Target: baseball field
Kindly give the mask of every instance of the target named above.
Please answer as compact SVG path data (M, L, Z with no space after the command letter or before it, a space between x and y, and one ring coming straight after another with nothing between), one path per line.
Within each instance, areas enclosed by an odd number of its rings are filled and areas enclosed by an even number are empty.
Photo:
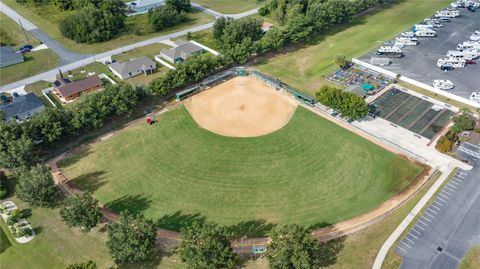
M247 226L257 226L254 231L246 231L250 235L260 235L273 224L295 223L316 227L339 222L369 211L373 209L408 186L420 172L422 168L348 131L300 106L296 107L286 101L288 98L265 86L270 93L253 102L256 90L251 90L253 79L236 78L228 82L201 93L186 101L188 110L183 105L159 116L156 124L139 123L108 138L60 162L60 166L67 176L83 190L91 191L95 197L114 210L140 212L153 219L159 219L159 224L165 228L176 229L193 221L207 219L243 229ZM271 119L277 117L282 118L267 135L262 127L259 136L240 137L219 135L202 121L197 125L198 112L211 114L225 131L252 120L248 126L254 129L264 121L268 127ZM209 94L216 91L226 91L228 94ZM263 119L258 118L256 111L262 111ZM230 106L221 106L224 101ZM285 124L286 116L290 120ZM219 108L211 110L212 106ZM293 109L293 115L288 114Z

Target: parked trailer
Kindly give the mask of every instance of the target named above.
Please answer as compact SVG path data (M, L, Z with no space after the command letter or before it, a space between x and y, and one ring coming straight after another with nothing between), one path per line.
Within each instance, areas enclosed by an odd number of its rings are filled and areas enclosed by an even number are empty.
M433 30L434 26L433 25L425 24L416 24L412 26L412 30L414 33L418 31L430 29L431 30Z
M418 37L436 37L437 33L434 31L430 29L425 29L427 30L423 30L415 32L415 35Z
M480 50L480 41L466 41L457 45L457 50L461 51L465 50L472 49Z
M454 18L460 16L460 12L457 10L443 10L435 12L435 17L443 17Z
M444 66L451 66L454 68L464 68L466 64L466 60L464 59L458 59L447 57L442 57L444 58L440 58L437 62L437 66L441 68Z

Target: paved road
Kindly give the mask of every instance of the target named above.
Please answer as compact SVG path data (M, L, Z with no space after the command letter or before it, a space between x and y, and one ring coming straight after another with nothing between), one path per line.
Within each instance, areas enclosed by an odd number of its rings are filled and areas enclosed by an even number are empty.
M61 65L71 63L85 58L89 56L89 55L77 53L71 51L60 44L40 29L35 25L23 17L15 11L0 1L0 11L9 17L18 24L20 22L24 29L30 32L39 40L48 47L59 56Z
M206 24L201 25L177 32L157 37L142 41L122 47L105 52L93 55L88 55L84 57L77 58L77 60L47 71L43 73L8 84L4 85L0 87L0 92L11 90L29 84L42 80L53 79L58 72L59 68L63 72L65 72L79 68L94 62L99 59L101 59L125 52L126 51L163 41L169 39L179 37L185 35L189 32L196 32L212 28L214 23L214 21ZM254 9L243 13L228 15L234 19L238 19L256 14L259 9ZM22 25L25 21L27 29L36 29L35 26L26 20L22 21ZM50 41L54 41L53 46L57 46L62 47L59 43L50 38ZM0 1L0 6L3 13L6 6ZM10 10L15 14L11 16L21 16L17 13L7 7ZM73 55L70 57L78 57Z
M453 178L444 187L405 237L400 242L396 249L397 253L404 257L400 269L455 269L468 250L473 245L480 245L480 162L477 157L480 152L480 146L465 144L472 151L468 153L459 150L458 155L473 162L476 166L470 171L459 170Z

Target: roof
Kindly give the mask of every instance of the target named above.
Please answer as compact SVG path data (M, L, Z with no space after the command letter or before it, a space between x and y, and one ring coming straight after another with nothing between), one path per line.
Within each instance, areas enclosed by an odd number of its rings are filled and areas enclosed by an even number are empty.
M147 57L143 56L141 57L128 60L130 61L122 62L116 62L109 65L110 68L114 70L118 73L123 77L128 76L128 73L133 72L134 72L139 69L146 70L151 69L150 65L151 66L156 67L156 63Z
M133 6L136 8L140 8L147 7L155 5L159 5L164 3L166 1L162 0L138 0L128 3L128 5Z
M65 85L70 83L72 82L68 79L63 78L59 78L52 83L55 88L57 88L63 85Z
M272 26L273 28L273 24L269 23L264 21L263 23L262 21L261 29L264 31L268 31Z
M84 79L74 82L63 85L57 88L57 89L61 94L64 97L73 95L84 91L93 87L95 87L103 85L103 81L97 76L91 76Z
M176 46L176 47L168 49L162 49L161 53L175 60L175 59L179 58L186 59L192 54L203 50L202 48L188 41L183 40L179 40L175 42Z
M6 119L9 119L18 115L44 106L40 99L33 93L29 93L25 95L23 95L13 99L14 100L10 103L0 105L0 110L3 112Z
M16 53L12 47L10 46L3 46L1 47L0 48L0 64L3 63L9 62L15 60L21 59L23 62L23 55L20 53Z
M373 90L374 88L374 86L373 85L368 83L364 83L363 85L362 83L362 88L367 91Z

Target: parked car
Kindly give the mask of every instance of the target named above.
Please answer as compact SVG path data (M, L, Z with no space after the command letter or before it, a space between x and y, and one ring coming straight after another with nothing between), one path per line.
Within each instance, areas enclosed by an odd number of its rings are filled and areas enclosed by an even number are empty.
M8 97L4 95L0 95L0 99L2 102L3 103L8 103L9 102L9 98Z
M23 53L27 53L31 51L31 49L27 48L23 48L18 51L23 54Z
M25 49L27 49L32 50L33 48L33 46L29 44L25 44L27 45L22 45L24 46L20 47L20 50Z
M13 92L12 94L13 98L16 98L20 96L17 92Z

